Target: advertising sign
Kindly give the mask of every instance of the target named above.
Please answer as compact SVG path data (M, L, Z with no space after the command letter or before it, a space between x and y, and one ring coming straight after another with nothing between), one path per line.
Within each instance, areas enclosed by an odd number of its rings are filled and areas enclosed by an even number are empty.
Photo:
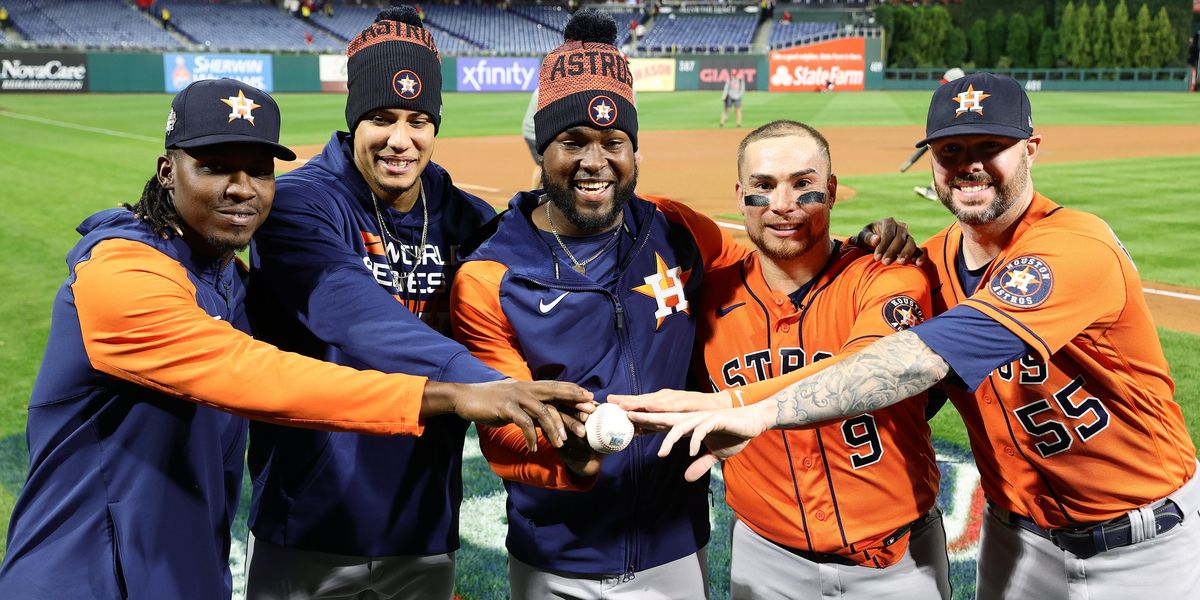
M675 59L658 59L634 58L629 60L630 71L633 77L635 91L675 91Z
M322 92L347 92L348 73L347 68L347 57L343 54L335 55L319 55L319 78Z
M496 57L478 58L458 57L457 62L457 92L511 92L520 91L531 92L538 86L538 74L541 63L541 58Z
M84 92L88 90L86 55L81 53L16 53L2 52L0 56L0 91L23 92L45 91L56 92Z
M758 57L752 56L739 56L737 57L700 57L686 62L691 63L686 66L684 60L679 60L679 67L681 71L687 66L696 71L698 82L698 90L722 90L725 83L730 77L740 75L746 83L746 89L751 90L760 89L760 69Z
M267 92L273 92L272 59L270 55L196 54L180 54L168 53L163 56L164 66L165 88L167 92L176 93L194 81L227 77L238 80Z
M843 38L772 52L769 56L769 91L820 91L832 83L834 91L863 90L865 77L865 38Z

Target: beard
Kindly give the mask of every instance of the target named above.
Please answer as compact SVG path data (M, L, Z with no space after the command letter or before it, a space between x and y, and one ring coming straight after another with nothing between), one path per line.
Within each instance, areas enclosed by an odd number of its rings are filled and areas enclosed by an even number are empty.
M626 185L614 184L613 202L609 210L593 214L581 213L576 203L573 188L569 181L563 185L550 181L544 170L542 174L542 186L550 200L571 225L585 234L602 232L612 227L628 202L634 196L638 175L638 169L635 163L632 179Z
M805 223L806 235L803 239L793 240L784 240L766 235L766 227L747 227L746 231L756 250L762 255L772 260L781 262L793 260L806 254L822 241L823 237L814 234L814 223L810 220Z
M934 187L942 204L962 223L968 225L983 225L996 220L1014 205L1025 193L1029 180L1029 165L1022 161L1002 186L994 187L995 199L983 210L956 207L952 198L952 187L943 185L936 181ZM950 186L960 183L994 183L994 179L985 173L979 173L968 176L956 177Z

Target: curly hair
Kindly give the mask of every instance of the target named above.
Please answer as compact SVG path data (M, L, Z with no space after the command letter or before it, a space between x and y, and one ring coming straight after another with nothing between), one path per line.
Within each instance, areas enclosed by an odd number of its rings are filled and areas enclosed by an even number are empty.
M151 177L145 185L140 198L136 204L122 203L121 206L133 212L135 217L144 221L159 235L164 239L168 239L173 235L183 236L183 222L176 210L171 193L162 187L156 175Z

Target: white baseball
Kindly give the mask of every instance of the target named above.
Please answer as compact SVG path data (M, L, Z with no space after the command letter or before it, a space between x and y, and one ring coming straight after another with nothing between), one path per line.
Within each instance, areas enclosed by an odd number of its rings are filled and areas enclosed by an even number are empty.
M634 435L634 427L623 409L616 405L604 403L599 405L588 417L585 423L588 441L591 448L600 454L608 454L621 451L629 445Z

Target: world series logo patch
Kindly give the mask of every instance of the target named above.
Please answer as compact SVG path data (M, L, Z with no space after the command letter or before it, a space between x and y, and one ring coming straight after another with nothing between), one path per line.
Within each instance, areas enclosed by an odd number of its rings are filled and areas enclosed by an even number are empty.
M594 97L589 103L588 108L588 115L590 120L598 126L605 127L612 125L616 120L618 112L615 102L607 96L602 95Z
M884 305L882 311L885 322L896 331L905 330L924 322L925 318L919 305L913 298L906 296L897 296L888 300Z
M1043 260L1035 256L1022 256L1009 262L994 276L989 285L989 289L994 296L1008 305L1019 308L1031 308L1042 304L1050 295L1053 284L1052 271Z
M396 94L402 98L409 100L415 99L420 96L422 89L422 82L415 72L405 69L397 72L392 79L392 87Z

